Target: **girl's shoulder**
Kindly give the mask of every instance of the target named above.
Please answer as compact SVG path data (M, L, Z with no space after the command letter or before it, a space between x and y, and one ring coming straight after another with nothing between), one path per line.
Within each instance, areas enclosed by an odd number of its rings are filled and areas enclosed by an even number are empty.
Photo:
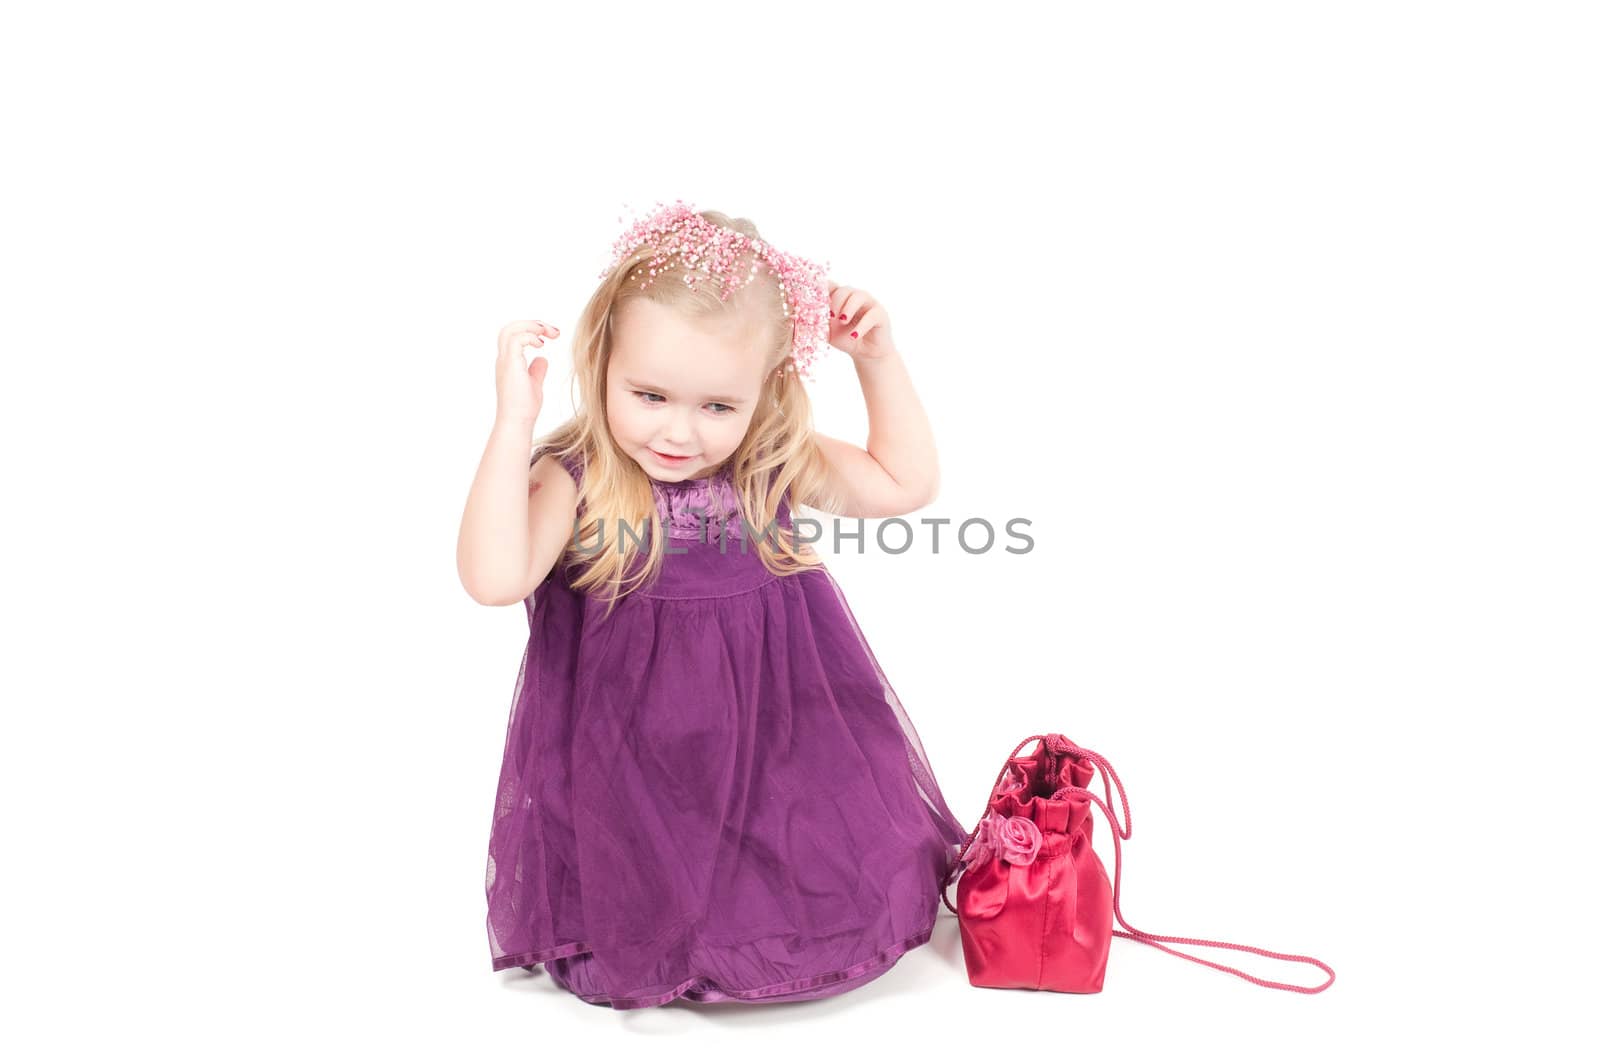
M555 447L548 445L543 445L535 449L530 460L530 468L546 455L554 455L576 483L581 481L584 465L584 460L582 454L560 454Z

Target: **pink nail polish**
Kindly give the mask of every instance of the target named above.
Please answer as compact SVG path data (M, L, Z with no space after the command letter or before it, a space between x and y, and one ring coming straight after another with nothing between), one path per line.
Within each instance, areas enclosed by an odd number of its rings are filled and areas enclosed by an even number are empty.
M854 330L849 334L853 337L853 338L858 336L858 332Z

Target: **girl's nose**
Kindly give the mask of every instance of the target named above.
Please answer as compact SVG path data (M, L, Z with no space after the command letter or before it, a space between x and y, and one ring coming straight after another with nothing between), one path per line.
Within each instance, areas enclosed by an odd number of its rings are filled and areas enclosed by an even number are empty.
M669 425L669 430L667 442L676 448L684 447L692 436L690 425L691 418L680 414L673 417Z

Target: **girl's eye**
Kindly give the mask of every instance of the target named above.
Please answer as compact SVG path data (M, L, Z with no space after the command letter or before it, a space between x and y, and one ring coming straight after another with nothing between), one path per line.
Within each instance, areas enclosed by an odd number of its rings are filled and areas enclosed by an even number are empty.
M651 400L660 400L664 402L664 397L656 393L640 390L636 390L632 393L640 397L648 405L655 405L660 404ZM735 412L732 406L722 403L711 403L707 405L714 407L714 412L721 416Z

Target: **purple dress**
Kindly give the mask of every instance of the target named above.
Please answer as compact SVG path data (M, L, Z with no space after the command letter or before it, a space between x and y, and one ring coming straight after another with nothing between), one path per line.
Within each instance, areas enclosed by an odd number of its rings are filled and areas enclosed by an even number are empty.
M589 1003L626 1010L675 1000L758 1002L805 1000L841 993L877 978L932 934L941 884L967 834L946 805L914 728L867 645L839 588L825 568L778 578L764 567L739 517L737 497L725 469L699 480L653 483L669 546L656 581L624 596L607 619L603 603L571 589L562 561L526 602L530 633L514 694L489 844L487 922L494 970L544 964L554 982ZM614 548L616 525L606 524L606 549ZM786 500L776 519L791 528Z

